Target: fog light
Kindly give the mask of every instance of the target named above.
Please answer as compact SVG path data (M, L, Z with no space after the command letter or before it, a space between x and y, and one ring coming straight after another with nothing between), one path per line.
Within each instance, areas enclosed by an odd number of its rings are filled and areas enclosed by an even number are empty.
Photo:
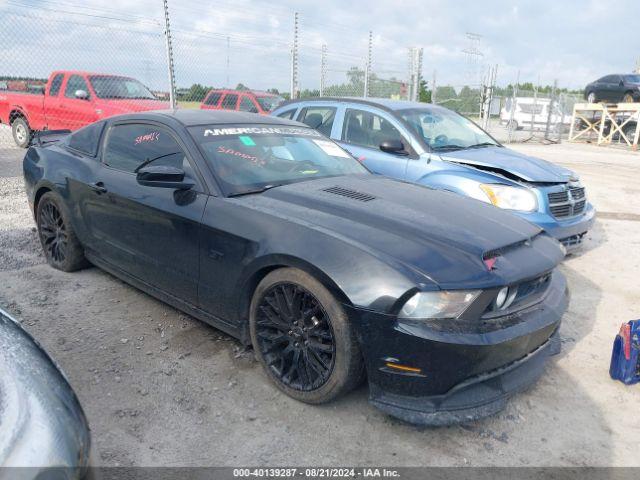
M503 287L498 293L495 302L496 309L502 309L505 305L506 301L508 297L509 289L508 287Z

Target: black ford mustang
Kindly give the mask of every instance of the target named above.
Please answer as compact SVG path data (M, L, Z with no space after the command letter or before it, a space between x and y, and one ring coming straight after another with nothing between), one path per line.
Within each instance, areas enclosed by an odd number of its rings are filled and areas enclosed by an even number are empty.
M311 404L330 401L368 377L371 403L391 414L416 423L445 424L491 414L501 408L509 395L530 385L541 373L547 356L558 351L557 330L568 300L565 279L555 268L564 256L561 246L534 225L490 205L453 194L375 176L331 141L301 124L277 118L234 112L176 110L119 116L93 124L67 136L52 132L37 138L23 160L27 190L45 255L52 266L65 271L78 270L89 262L251 345L274 385L292 397Z

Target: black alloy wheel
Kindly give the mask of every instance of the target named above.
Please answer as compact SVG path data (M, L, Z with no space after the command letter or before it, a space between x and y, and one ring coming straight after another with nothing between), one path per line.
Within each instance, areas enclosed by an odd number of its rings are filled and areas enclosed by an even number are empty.
M262 357L275 378L291 389L302 391L311 391L322 387L330 378L335 364L336 348L335 337L329 316L316 297L303 287L293 283L280 283L272 286L265 291L258 305L255 331L259 350Z
M68 243L68 235L66 225L57 205L50 201L46 201L39 210L38 225L38 229L42 245L45 251L45 255L55 264L62 265L67 257Z

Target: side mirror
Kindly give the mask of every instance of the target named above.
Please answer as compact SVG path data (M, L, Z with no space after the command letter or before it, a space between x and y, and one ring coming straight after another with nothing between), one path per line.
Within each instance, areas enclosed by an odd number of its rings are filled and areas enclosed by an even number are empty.
M185 172L181 169L175 167L158 165L154 166L149 165L139 170L136 177L137 181L140 185L153 187L168 188L183 190L189 190L194 186L194 182L184 181Z
M80 89L79 89L75 91L75 97L76 99L87 100L89 97L89 95L87 91Z
M396 139L394 140L386 140L381 143L379 147L382 152L398 155L408 155L408 153L405 149L405 147L402 141Z

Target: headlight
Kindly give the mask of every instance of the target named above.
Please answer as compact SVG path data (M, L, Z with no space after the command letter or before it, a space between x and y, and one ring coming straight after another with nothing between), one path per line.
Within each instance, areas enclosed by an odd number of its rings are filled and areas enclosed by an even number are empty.
M489 203L504 209L516 210L530 212L536 210L538 206L535 194L527 188L516 187L498 184L481 184L480 187L487 197Z
M474 290L472 291L446 291L418 292L408 300L402 308L399 314L399 318L457 318L466 310L477 297L481 291Z

